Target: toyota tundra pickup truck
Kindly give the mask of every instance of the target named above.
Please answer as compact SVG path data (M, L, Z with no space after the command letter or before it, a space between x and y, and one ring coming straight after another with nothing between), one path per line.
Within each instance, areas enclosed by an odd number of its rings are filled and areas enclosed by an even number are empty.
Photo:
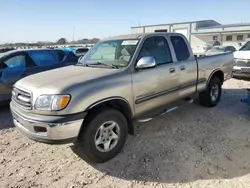
M67 143L72 142L80 144L88 159L97 163L105 162L116 156L123 147L128 134L134 134L134 122L145 122L192 102L195 95L199 94L200 104L206 107L215 107L221 99L222 85L224 81L231 78L233 65L233 53L227 53L198 58L194 56L187 40L182 34L172 33L148 33L146 34L135 34L119 36L102 40L89 50L85 56L75 65L44 72L26 77L18 81L14 86L10 105L14 123L25 135L34 140L47 143Z

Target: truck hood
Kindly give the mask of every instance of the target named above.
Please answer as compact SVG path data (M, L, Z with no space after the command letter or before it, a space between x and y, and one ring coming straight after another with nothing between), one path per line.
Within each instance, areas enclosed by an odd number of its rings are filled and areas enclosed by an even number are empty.
M29 76L26 77L18 81L15 85L15 86L37 93L41 93L42 90L44 92L42 93L51 94L55 94L60 90L64 89L64 88L73 84L81 83L97 78L115 73L119 71L119 69L100 68L94 67L75 66L71 65L73 66L62 67L64 68L59 68L48 71L43 72Z
M238 51L234 52L234 58L245 59L250 59L250 51Z

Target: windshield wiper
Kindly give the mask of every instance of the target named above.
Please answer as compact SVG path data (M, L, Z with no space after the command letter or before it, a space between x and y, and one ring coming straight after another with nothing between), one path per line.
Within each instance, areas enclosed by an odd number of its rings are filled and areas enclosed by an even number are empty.
M117 68L119 67L113 64L112 65L101 62L96 62L94 63L86 64L87 66L98 65L102 65L107 66L113 68Z
M122 68L126 66L121 65L113 64L111 65L114 66L116 68L122 67Z

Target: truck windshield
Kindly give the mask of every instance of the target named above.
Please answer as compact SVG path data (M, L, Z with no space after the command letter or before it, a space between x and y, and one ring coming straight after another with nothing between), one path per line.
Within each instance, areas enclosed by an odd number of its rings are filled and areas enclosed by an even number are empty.
M123 68L128 66L134 54L136 49L139 42L139 40L137 39L130 39L128 40L124 39L122 40L113 40L103 41L98 43L93 47L89 50L85 56L79 60L78 65L93 66L100 66L106 68Z
M249 41L243 45L239 51L249 51L250 49L250 41Z

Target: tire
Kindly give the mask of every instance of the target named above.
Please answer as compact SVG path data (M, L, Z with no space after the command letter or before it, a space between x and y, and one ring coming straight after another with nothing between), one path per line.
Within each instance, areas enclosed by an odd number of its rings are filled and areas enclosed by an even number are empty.
M208 85L206 90L203 92L199 93L199 100L201 105L207 107L214 107L219 103L221 96L222 88L221 84L222 86L221 80L217 77L213 77L210 81ZM218 88L216 89L218 93L217 92L217 97L213 96L211 96L211 93L214 92L216 87Z
M102 109L98 109L90 113L83 125L84 126L80 134L78 139L79 143L83 148L85 154L88 159L93 162L98 163L103 163L113 158L120 153L125 143L128 131L128 124L126 119L122 113L114 109L110 108L104 108ZM104 143L110 142L110 150L105 150ZM111 125L115 126L112 133L108 129ZM117 140L110 136L114 133L118 136ZM101 127L107 127L103 130L103 134L101 134ZM95 144L100 142L102 144Z

